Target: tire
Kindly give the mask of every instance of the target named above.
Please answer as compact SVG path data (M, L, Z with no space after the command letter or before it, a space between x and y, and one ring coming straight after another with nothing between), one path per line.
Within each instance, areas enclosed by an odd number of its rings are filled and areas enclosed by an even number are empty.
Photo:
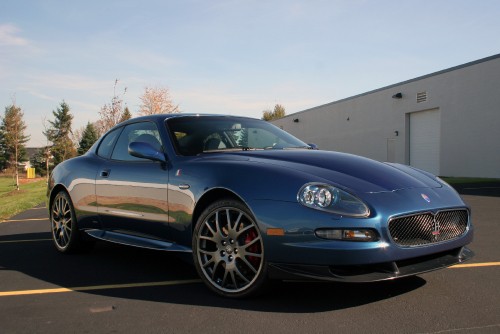
M267 280L267 266L265 258L263 241L258 227L251 213L245 205L238 201L231 199L224 199L213 203L203 211L197 222L193 235L193 256L196 269L202 280L211 290L224 297L241 298L256 294L262 290Z
M52 239L57 250L62 253L72 253L81 250L86 250L91 248L94 242L81 240L78 229L76 217L73 205L70 197L66 191L60 191L57 194L51 204L50 213L51 231Z

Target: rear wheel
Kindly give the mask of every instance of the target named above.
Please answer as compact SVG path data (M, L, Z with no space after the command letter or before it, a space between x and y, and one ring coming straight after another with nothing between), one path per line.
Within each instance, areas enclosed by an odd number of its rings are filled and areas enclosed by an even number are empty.
M263 242L257 225L251 213L241 202L230 199L218 201L209 206L201 215L195 227L193 238L193 255L196 268L204 283L215 292L226 297L245 297L257 293L263 286L266 280L267 272Z
M67 192L61 190L55 197L51 204L50 215L52 238L55 246L57 250L63 253L70 253L78 250L91 248L92 242L85 242L80 239L77 227L77 223L72 202Z

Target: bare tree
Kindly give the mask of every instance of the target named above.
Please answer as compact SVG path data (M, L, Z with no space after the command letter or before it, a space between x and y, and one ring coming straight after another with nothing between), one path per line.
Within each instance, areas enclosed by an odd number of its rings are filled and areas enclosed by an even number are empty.
M45 164L46 177L47 179L46 180L47 184L49 183L50 175L51 160L52 156L51 153L50 148L52 144L46 135L46 145L43 149L42 158L41 158ZM50 129L50 124L45 115L43 118L42 116L42 125L44 129L43 133L48 133L49 127Z
M267 110L263 111L263 115L262 119L266 121L269 121L281 118L285 116L285 109L282 105L278 104L276 104L273 111L269 110Z
M124 111L122 105L123 107L123 97L126 93L127 89L126 86L122 95L116 95L116 89L119 81L117 78L115 81L114 88L113 97L110 104L105 104L101 109L99 113L100 118L97 122L97 129L100 135L102 134L120 122L123 116Z
M167 113L167 114L180 112L178 105L174 105L169 93L169 89L162 87L145 87L144 93L140 98L142 102L141 107L140 105L139 115L143 115L160 114Z

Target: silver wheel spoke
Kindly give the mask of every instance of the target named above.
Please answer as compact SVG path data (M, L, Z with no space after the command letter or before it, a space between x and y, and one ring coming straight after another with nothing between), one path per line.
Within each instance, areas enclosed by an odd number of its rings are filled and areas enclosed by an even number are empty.
M236 266L234 271L245 283L249 283L250 282Z
M199 249L199 252L203 254L208 255L212 257L214 257L214 252L211 252L203 249Z
M210 265L215 263L212 257L211 259L206 262L203 266L205 268L209 267Z
M256 242L260 242L260 237L257 237L251 241L247 244L245 244L245 249L246 249L251 246L255 244Z
M205 240L213 242L215 242L214 238L206 236L200 236L199 239L201 240Z
M236 290L237 288L237 284L235 276L233 271L230 271L229 274L233 285Z
M262 255L258 253L246 252L245 251L244 256L250 256L260 258L262 257Z
M222 286L224 287L226 284L227 279L228 275L228 271L225 271L224 274L221 285Z
M237 232L238 237L242 235L253 227L253 225L249 225L245 227L238 231Z
M231 230L233 230L237 235L241 234L237 231L238 227L238 224L239 226L242 216L243 218L243 213L240 212L234 224L232 225Z
M216 234L216 231L214 231L208 222L209 221L205 221L204 225L205 223L205 225L213 236L217 235Z
M255 274L257 273L257 271L251 263L244 257L240 257L240 258L251 271Z
M231 220L230 213L229 209L226 209L226 217L228 225L228 230L231 229L232 229Z

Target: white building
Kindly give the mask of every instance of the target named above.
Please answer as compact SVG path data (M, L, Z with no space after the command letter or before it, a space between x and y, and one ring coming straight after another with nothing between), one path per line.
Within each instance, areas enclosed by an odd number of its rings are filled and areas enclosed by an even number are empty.
M500 178L500 54L365 93L289 115L272 122L306 142L317 144L320 149L347 152L369 157L377 160L402 163L426 170L441 176Z

